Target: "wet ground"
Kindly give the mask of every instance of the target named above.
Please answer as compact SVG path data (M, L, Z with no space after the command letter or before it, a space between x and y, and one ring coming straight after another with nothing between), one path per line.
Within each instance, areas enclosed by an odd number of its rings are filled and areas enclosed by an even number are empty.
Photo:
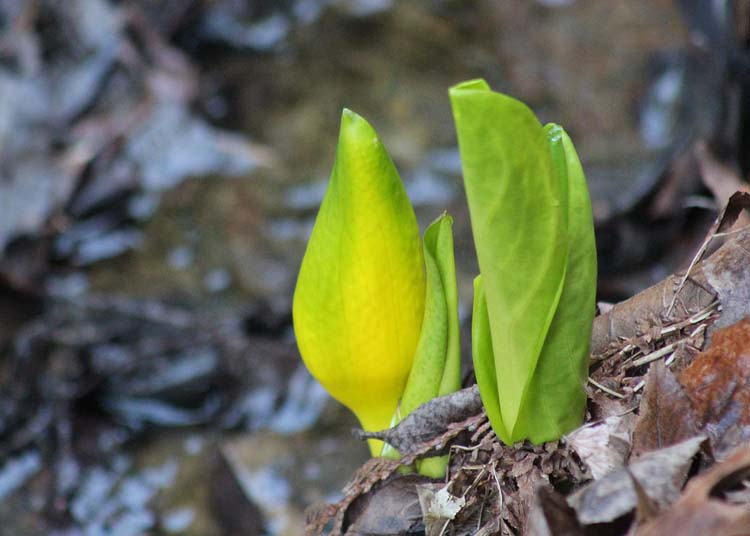
M713 86L691 56L684 20L669 1L402 2L380 0L259 2L252 7L234 1L113 4L106 0L74 0L68 10L53 2L3 2L0 76L0 165L0 230L2 302L0 309L0 534L300 534L305 506L317 500L334 500L353 469L366 460L366 448L348 436L355 420L323 393L299 364L290 323L291 296L296 270L331 168L341 107L350 107L371 120L397 164L423 226L446 209L455 215L462 310L470 311L470 281L476 271L447 94L449 85L477 76L527 102L543 120L563 124L575 141L587 172L598 226L604 298L617 299L655 281L684 260L689 245L663 246L714 214L702 208L688 214L671 183L675 158L712 118ZM683 190L712 206L694 173L681 172ZM700 113L690 104L698 100L706 104Z

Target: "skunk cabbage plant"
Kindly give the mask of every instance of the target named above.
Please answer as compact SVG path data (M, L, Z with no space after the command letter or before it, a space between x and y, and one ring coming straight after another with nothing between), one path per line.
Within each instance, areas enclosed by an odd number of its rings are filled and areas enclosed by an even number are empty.
M434 396L456 390L460 384L457 304L451 221L445 214L429 228L422 245L414 212L394 165L374 130L363 118L344 109L333 171L300 268L293 303L293 320L299 350L309 371L334 397L353 411L366 431L382 430ZM382 442L370 440L371 454L380 455Z
M570 138L558 125L542 126L530 110L519 101L491 91L483 80L457 84L450 92L480 273L475 281L472 326L472 351L479 392L496 435L508 445L527 438L536 443L556 439L579 424L583 418L589 342L595 305L596 258L591 207L583 171ZM392 161L371 125L355 113L344 109L334 168L301 265L294 296L293 319L300 354L311 373L334 397L353 411L365 430L374 431L391 427L428 400L460 388L460 354L458 304L451 218L446 213L429 226L422 242L412 207ZM417 470L435 478L444 474L447 457L420 460ZM396 449L370 439L371 454L398 457Z
M483 80L473 80L451 88L450 93L480 274L476 280L472 325L472 354L480 394L496 435L508 444L524 439L537 443L558 438L580 424L583 419L590 335L595 308L596 258L591 207L583 171L572 143L563 129L556 125L543 126L523 103L492 91Z

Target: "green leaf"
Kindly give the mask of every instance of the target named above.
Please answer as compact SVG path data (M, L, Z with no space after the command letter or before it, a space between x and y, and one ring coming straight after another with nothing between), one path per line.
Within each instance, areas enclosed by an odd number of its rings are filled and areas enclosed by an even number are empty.
M400 405L401 418L405 417L420 405L435 397L455 391L460 387L460 349L457 290L452 229L452 219L448 214L444 214L429 226L424 235L423 251L426 271L426 289L424 314L420 336L413 363Z
M520 102L490 90L485 82L477 80L454 86L450 92L474 237L485 296L500 413L506 432L496 429L496 433L507 442L523 439L524 427L519 421L523 404L529 390L562 291L566 268L567 236L563 194L555 170L544 130L532 112ZM474 351L483 363L488 359L483 351Z
M398 414L392 424L396 424L422 404L438 396L456 391L460 386L460 342L457 289L452 228L452 218L444 213L429 226L424 235L423 250L426 273L426 289L424 314L420 336L413 363L399 407ZM421 461L418 465L419 473L438 478L444 474L448 457L437 457ZM389 457L397 457L395 450L386 446L382 455Z
M597 263L592 210L584 173L572 142L562 128L556 125L548 125L544 128L548 135L556 170L561 182L567 185L567 223L569 248L563 292L545 342L522 415L521 422L526 423L529 438L535 443L556 439L580 425L584 415L586 398L585 387L588 370L590 339L595 309Z
M314 226L300 270L294 295L293 314L295 332L300 353L311 374L337 399L354 412L366 430L386 429L395 411L410 371L421 329L425 295L424 267L420 237L415 215L394 165L374 130L362 117L345 109L342 115L339 142L331 178ZM379 454L382 442L369 442L373 454Z
M445 214L437 220L438 225L431 225L425 233L424 240L425 257L429 254L434 257L442 281L447 313L448 327L445 363L440 384L436 396L442 396L457 391L461 386L461 364L460 327L458 313L458 295L454 253L454 245L452 229L453 221L449 215Z
M510 437L503 421L500 409L498 391L498 377L495 366L487 307L481 274L474 279L474 297L472 319L472 353L474 369L482 401L493 429L498 437L507 444L511 443Z

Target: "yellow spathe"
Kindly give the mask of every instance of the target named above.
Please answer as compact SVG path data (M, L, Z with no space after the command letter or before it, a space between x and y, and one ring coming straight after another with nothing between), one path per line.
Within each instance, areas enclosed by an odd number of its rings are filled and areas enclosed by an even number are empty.
M335 163L328 187L316 220L298 277L293 304L294 328L300 353L310 372L333 397L351 409L366 430L388 429L408 377L421 329L425 295L424 261L418 227L414 213L396 169L374 130L363 118L348 110L343 111ZM370 441L372 455L379 455L382 443Z

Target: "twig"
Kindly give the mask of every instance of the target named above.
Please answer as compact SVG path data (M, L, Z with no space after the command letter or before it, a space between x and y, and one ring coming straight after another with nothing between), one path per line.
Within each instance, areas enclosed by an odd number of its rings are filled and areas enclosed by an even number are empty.
M700 332L706 329L706 325L704 324L700 324L702 325L697 326L695 330L690 334L688 338L693 338L697 336Z
M689 338L685 338L665 346L640 358L633 361L627 368L636 368L643 365L657 360L673 352L680 343L686 342Z
M638 359L629 364L628 368L635 368L659 359L671 353L682 343L688 343L702 331L706 328L705 324L701 324L692 331L688 337L684 338L665 346Z
M709 236L703 243L696 254L692 259L690 264L673 294L669 305L666 311L666 316L670 315L678 297L678 296L688 279L692 270L700 260L704 254L713 236Z
M470 447L465 446L461 445L451 445L450 448L451 451L455 449L457 450L461 450L467 452L472 452L478 449L482 446L481 444L477 444Z
M485 491L484 499L481 501L478 515L477 524L475 531L475 532L480 530L481 526L482 518L484 512L484 508L486 500L488 493L489 492Z
M588 382L608 394L615 397L620 399L624 399L625 395L612 390L601 384L597 382L590 377L588 377Z
M718 300L713 300L708 306L684 320L663 328L661 330L660 335L666 335L675 332L685 327L705 320L711 316L714 312L714 310L718 304Z
M737 234L745 230L745 227L741 227L741 228L726 232L718 232L712 236L715 238L718 237L732 236L731 235Z
M498 513L502 519L503 502L504 502L502 490L496 470L495 464L494 462L490 465L491 469L491 473L495 481L498 491Z

